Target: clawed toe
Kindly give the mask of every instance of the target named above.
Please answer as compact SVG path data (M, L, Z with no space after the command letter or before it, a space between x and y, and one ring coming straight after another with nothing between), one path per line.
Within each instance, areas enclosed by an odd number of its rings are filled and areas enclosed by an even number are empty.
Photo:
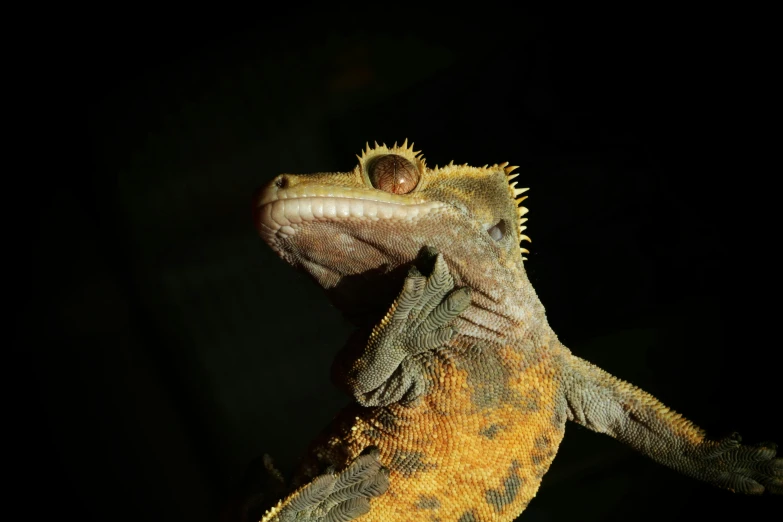
M380 464L378 450L371 448L355 459L346 469L339 473L328 472L317 477L291 495L278 511L269 513L263 522L348 522L368 512L370 508L370 499L385 493L389 485L389 471Z

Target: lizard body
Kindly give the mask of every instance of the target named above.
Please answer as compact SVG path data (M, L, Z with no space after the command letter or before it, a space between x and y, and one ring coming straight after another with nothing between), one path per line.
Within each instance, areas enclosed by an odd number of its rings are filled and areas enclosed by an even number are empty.
M257 194L254 217L261 236L286 261L310 274L360 329L335 366L336 379L356 398L310 446L293 485L300 488L268 513L264 520L287 520L295 506L320 504L327 494L313 488L326 469L345 470L372 446L376 459L388 472L388 481L368 478L370 506L345 503L342 518L328 511L290 520L429 520L457 521L514 520L534 497L564 435L566 419L614 437L671 468L725 488L747 493L782 492L783 461L775 458L775 445L741 446L737 436L713 442L701 430L646 393L571 354L547 324L545 312L526 275L518 244L526 238L522 189L516 188L514 169L506 164L478 168L462 165L430 168L406 141L402 146L366 148L353 172L279 176ZM433 261L429 276L412 267Z

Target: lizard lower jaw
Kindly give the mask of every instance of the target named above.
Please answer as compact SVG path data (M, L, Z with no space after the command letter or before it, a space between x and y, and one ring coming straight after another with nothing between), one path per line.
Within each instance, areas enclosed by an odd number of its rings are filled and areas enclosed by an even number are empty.
M261 237L274 248L278 239L288 239L295 235L297 230L301 225L311 222L375 221L384 220L414 220L444 205L438 202L426 202L410 204L399 204L389 202L342 197L304 197L302 198L281 199L264 204L256 211L256 225Z

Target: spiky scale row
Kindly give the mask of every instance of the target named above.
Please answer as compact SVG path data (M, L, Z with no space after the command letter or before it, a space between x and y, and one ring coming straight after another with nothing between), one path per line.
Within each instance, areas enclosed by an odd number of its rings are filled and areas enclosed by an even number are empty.
M520 237L520 241L525 241L532 242L528 235L522 234L527 227L522 225L528 220L524 216L529 210L520 204L529 196L521 196L530 189L528 188L517 188L518 181L514 181L520 174L514 172L519 166L509 166L508 162L499 165L504 168L509 184L509 192L517 205L517 216L519 221L518 225ZM520 252L524 254L530 252L520 246ZM528 260L523 255L522 260Z
M519 196L525 192L529 190L529 188L517 188L517 181L515 181L509 185L511 186L515 198Z
M370 147L369 143L366 143L366 148L362 152L361 156L357 155L361 171L367 173L366 167L369 161L376 157L387 154L396 154L406 158L417 167L420 173L426 172L426 161L420 151L415 151L413 141L409 147L407 137L400 147L396 141L392 147L388 147L385 143L380 145L374 141L374 147Z
M385 144L380 144L376 141L373 148L367 142L366 147L361 156L356 155L360 162L360 167L363 172L367 172L366 166L372 158L385 154L398 154L407 158L416 165L421 173L426 172L426 161L419 151L414 151L414 143L408 144L407 137L400 147L396 141L393 146L389 147ZM503 168L509 183L509 194L516 204L520 242L525 241L531 242L531 238L523 233L527 227L522 225L528 220L524 216L529 210L520 204L529 196L522 196L530 188L517 188L517 181L512 181L519 176L519 172L513 173L520 167L509 165L509 162L504 162L498 165L493 165L493 168L498 167ZM452 159L444 168L453 168L456 163ZM527 249L520 247L520 252L524 254L529 253ZM437 171L441 169L436 165L433 170ZM467 163L457 166L468 167ZM486 165L482 168L487 169L490 165ZM523 255L522 260L528 260Z

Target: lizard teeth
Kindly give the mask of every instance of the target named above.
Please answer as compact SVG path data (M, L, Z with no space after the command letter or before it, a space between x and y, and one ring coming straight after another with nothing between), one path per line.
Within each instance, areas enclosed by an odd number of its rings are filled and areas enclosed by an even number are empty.
M375 221L382 219L402 220L415 218L427 213L431 210L443 206L437 202L428 202L412 204L402 204L342 197L307 197L303 198L279 199L262 206L258 215L257 225L260 234L267 240L272 240L276 237L287 238L294 235L299 225L310 222L334 222L369 219Z

